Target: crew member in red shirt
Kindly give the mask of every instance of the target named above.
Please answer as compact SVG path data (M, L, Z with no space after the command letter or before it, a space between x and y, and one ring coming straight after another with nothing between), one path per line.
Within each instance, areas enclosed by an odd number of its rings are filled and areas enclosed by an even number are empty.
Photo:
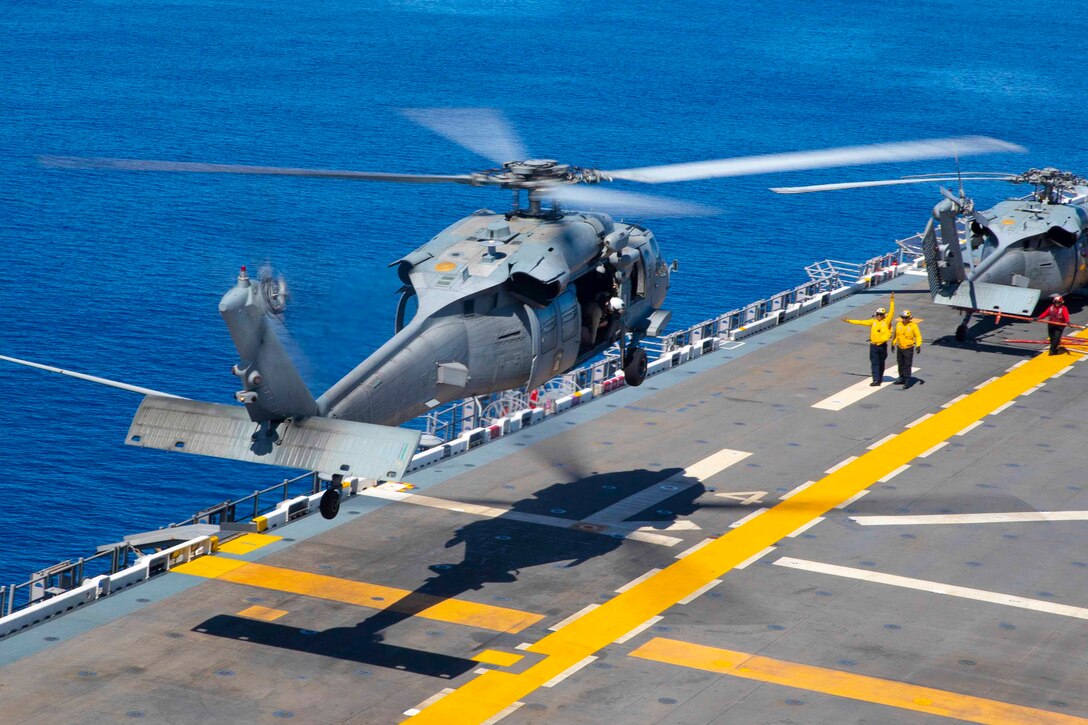
M1061 295L1053 295L1052 304L1036 319L1048 322L1048 333L1050 346L1049 355L1055 355L1065 350L1060 347L1065 328L1069 323L1069 314Z

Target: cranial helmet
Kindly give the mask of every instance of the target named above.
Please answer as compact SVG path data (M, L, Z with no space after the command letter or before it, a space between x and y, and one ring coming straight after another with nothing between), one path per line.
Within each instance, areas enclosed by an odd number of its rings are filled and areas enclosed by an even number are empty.
M1063 303L1063 297L1060 295L1055 295L1053 298L1053 302L1056 303Z
M879 315L885 315L886 313L886 309L882 307L881 307L876 310L876 314Z
M912 317L912 314L910 310L904 310L901 314L902 317L908 319Z

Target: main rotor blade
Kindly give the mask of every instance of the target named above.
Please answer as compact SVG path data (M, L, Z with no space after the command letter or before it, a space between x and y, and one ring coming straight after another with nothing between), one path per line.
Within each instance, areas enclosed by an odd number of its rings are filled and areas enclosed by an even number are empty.
M471 175L433 175L294 168L154 160L52 156L38 156L39 163L46 167L72 169L110 169L114 170L269 175L330 178L351 180L411 183L448 183L473 184Z
M427 109L403 109L402 113L412 121L429 129L435 133L500 165L510 161L522 161L530 158L517 133L500 112L489 108L431 108Z
M720 213L719 209L699 204L662 197L581 185L562 185L547 188L534 193L546 198L555 200L564 205L586 210L598 209L614 216L663 217L678 217L711 216Z
M17 358L0 355L0 359L8 362L59 374L74 378L145 395L153 395L171 398L182 398L176 395L100 377L77 372Z
M960 177L953 176L949 177L937 177L868 181L836 183L794 187L776 187L769 190L781 194L794 194L882 186L942 182L943 181L959 181ZM1013 177L965 177L961 180L968 181L1011 181Z
M927 159L999 152L1025 152L1025 148L1002 140L981 136L967 136L825 149L821 150L753 156L669 165L645 167L601 172L614 178L645 183L662 183L799 170Z

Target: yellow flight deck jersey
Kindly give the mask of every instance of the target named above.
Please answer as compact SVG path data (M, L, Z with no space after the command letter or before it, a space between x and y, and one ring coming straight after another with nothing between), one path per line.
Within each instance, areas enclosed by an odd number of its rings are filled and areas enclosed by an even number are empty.
M906 323L900 322L896 324L894 345L899 348L905 349L913 347L916 348L922 346L922 337L917 323L913 321Z
M870 340L871 344L881 345L888 342L892 335L891 321L894 319L894 311L895 307L894 298L889 302L888 313L882 321L875 318L860 320L847 319L846 322L852 324L870 326ZM920 333L919 335L919 345L920 343Z

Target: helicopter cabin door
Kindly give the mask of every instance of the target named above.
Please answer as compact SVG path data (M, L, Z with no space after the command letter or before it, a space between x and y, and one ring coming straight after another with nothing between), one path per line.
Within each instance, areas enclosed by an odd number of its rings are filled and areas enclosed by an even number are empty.
M538 323L535 330L533 371L531 385L538 385L563 372L572 365L576 358L580 339L580 310L574 288L572 286L546 307L535 311Z

